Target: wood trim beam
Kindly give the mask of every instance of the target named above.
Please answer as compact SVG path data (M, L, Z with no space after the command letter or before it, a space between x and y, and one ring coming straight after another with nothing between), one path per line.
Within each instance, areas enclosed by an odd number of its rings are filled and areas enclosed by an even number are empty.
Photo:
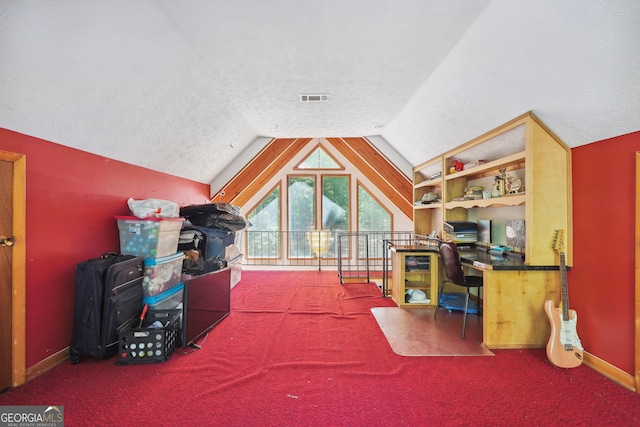
M398 171L396 167L386 159L364 138L325 138L330 143L359 170L364 174L371 183L385 194L408 218L413 219L413 201L412 203L413 191L412 182L405 175Z
M282 169L289 160L305 147L305 146L312 138L301 138L297 139L274 139L255 157L251 160L243 170L238 174L223 188L225 195L219 197L215 200L231 203L235 205L242 206L257 192Z
M365 138L341 138L349 145L376 171L395 187L400 195L406 198L407 202L413 203L413 181L403 173L391 162L371 143Z

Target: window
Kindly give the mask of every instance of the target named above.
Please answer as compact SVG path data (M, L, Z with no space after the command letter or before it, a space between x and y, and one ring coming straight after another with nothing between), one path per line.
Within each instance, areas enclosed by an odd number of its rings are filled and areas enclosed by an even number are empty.
M273 188L246 216L252 224L246 242L246 258L274 260L283 259L303 263L318 258L322 259L351 258L351 253L364 254L366 248L360 248L364 240L352 247L351 243L341 246L342 254L336 253L339 246L337 236L340 232L357 231L361 233L368 233L369 247L378 247L377 236L388 236L392 230L393 216L366 186L358 180L354 186L351 175L322 144L316 144L282 181ZM318 244L313 251L314 236Z
M339 169L341 170L345 168L337 162L321 145L318 145L306 158L295 167L295 169Z
M279 183L253 210L248 213L247 218L252 224L251 231L248 235L247 246L248 258L280 258L281 254L281 186Z
M294 258L300 258L313 256L306 238L306 232L317 228L316 227L315 176L288 176L288 220L289 242L289 257Z
M360 183L358 183L358 232L375 231L391 231L392 217L391 213Z
M322 176L322 228L326 230L339 231L346 231L350 230L349 217L349 201L350 197L349 184L349 176Z

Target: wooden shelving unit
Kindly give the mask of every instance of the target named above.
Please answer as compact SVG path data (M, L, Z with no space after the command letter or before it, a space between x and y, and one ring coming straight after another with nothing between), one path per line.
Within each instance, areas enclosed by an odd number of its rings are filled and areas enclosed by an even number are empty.
M414 170L414 232L423 235L429 235L433 230L441 231L443 218L442 213L443 206L442 199L442 185L443 181L442 176L442 157L439 156L413 168ZM434 201L427 203L422 203L423 196L429 193L434 193L439 197L439 201ZM431 178L435 175L439 175L439 178Z
M399 306L430 306L435 305L438 289L438 257L436 253L428 251L405 252L392 250L392 262L400 271L394 270L392 277L392 297ZM424 291L429 301L427 302L405 302L405 296L410 289L414 290L418 289Z
M490 266L468 265L464 268L483 275L484 285L480 298L483 309L483 342L490 348L544 347L549 337L549 327L543 306L546 299L557 300L558 258L550 243L555 231L561 229L565 231L565 249L567 265L572 265L571 151L531 113L527 113L481 136L459 146L414 168L414 231L418 234L429 234L435 229L443 236L443 222L490 220L495 229L490 243L507 244L504 225L509 220L525 221L525 241L522 250L524 258L523 269L495 269ZM394 272L392 294L397 303L406 307L414 304L404 303L405 290L412 287L427 289L434 306L438 298L437 287L443 274L437 266L439 256L433 251L430 274L418 277L408 276L405 266L406 257L415 254L397 253L392 255ZM503 173L521 181L522 187L513 194L492 194L491 198L474 199L466 190L471 187L481 187L494 193L495 178ZM427 192L439 195L437 202L422 205L421 200ZM460 171L451 170L454 160L463 164L478 164ZM502 236L495 230L502 229Z
M521 206L519 217L510 218L525 221L526 246L522 249L526 257L526 263L533 265L557 265L554 252L549 250L549 242L555 230L562 229L566 231L567 240L567 264L572 265L571 248L571 161L569 148L557 138L531 113L527 113L473 140L419 165L414 168L414 231L419 234L428 234L437 229L442 237L442 225L444 221L467 221L473 218L491 219L499 208ZM483 199L465 200L465 189L472 186L482 186L488 191L493 191L494 178L499 175L502 169L508 175L519 179L524 184L518 193ZM461 171L450 170L454 160L465 164L482 160L487 162ZM424 195L431 192L439 194L441 202L425 204L418 203ZM430 178L439 173L439 178Z

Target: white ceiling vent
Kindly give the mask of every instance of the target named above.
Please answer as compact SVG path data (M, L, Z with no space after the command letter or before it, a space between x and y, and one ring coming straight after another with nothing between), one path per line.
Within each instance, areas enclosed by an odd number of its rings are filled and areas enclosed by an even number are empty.
M300 102L327 102L329 98L329 94L301 94L299 95L300 99Z

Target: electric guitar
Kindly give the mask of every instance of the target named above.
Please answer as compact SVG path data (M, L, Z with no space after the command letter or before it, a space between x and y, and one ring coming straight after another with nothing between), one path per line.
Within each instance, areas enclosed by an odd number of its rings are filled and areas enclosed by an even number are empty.
M551 363L558 367L565 368L572 368L581 365L583 358L583 349L576 330L577 318L577 313L573 310L569 310L567 277L566 276L566 266L563 240L564 236L564 230L556 230L553 237L552 246L559 254L560 258L561 288L561 303L560 307L553 307L553 300L546 300L544 304L544 308L550 322L551 328L551 333L546 348L547 357Z

